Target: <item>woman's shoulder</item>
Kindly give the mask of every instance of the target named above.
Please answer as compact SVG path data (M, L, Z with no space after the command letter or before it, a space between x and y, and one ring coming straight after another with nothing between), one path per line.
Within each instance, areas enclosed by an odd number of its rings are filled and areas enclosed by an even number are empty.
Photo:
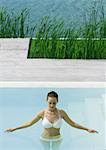
M63 109L58 109L59 113L60 113L61 117L63 117L65 112Z
M42 110L38 112L38 115L43 118L45 111L45 109L42 109Z
M62 109L59 109L57 110L61 113L62 113L66 112Z

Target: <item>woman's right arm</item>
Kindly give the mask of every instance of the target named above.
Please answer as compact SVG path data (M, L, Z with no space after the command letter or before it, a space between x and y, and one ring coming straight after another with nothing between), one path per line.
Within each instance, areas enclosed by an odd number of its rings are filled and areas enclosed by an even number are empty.
M27 122L24 124L15 128L11 128L4 131L6 132L12 132L16 130L26 128L31 126L40 120L43 116L44 111L42 111L38 113L31 121Z

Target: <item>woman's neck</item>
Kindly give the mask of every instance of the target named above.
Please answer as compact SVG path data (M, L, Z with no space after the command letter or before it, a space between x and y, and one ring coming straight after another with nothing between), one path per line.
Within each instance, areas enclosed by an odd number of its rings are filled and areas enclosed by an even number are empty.
M56 108L53 110L52 111L49 107L48 110L48 111L53 112L54 112L58 109Z

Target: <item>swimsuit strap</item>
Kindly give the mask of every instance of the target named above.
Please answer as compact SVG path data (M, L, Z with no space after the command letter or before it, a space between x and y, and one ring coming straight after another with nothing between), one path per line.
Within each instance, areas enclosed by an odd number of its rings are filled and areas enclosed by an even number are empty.
M58 109L59 118L61 118L61 115L59 110Z
M44 119L46 117L46 113L48 112L44 111Z

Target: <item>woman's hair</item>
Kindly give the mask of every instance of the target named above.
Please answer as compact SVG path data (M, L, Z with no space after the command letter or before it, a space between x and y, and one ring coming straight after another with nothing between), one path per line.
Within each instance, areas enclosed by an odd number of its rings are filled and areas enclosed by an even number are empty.
M58 94L56 92L52 91L47 94L47 99L48 101L48 97L55 97L57 100L58 103Z

